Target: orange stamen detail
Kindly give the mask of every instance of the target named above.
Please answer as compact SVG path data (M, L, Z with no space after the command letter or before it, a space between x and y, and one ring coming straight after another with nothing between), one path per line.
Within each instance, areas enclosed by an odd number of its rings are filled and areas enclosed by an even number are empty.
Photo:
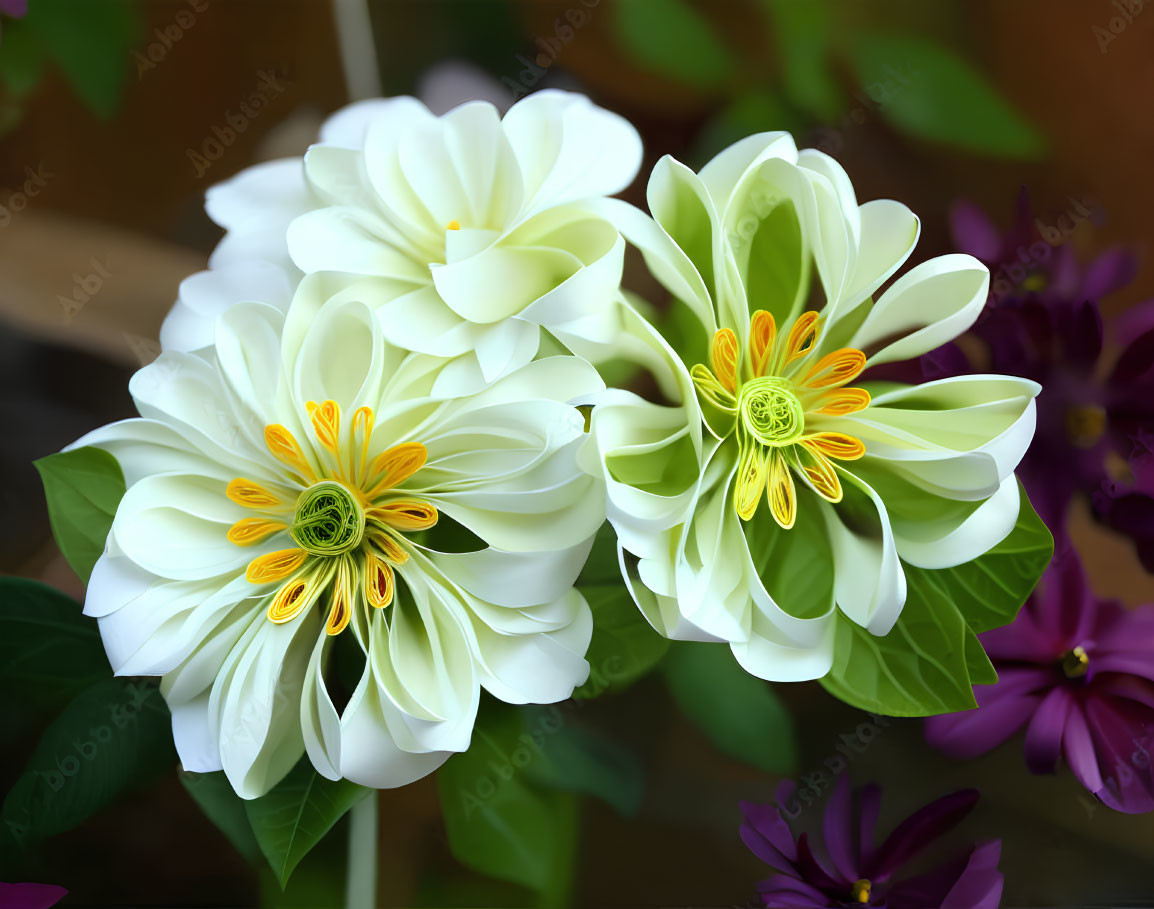
M461 230L461 223L455 219L450 221L446 227L447 230Z
M786 342L784 354L784 366L803 356L813 348L820 332L819 317L817 312L809 311L800 315L791 328Z
M366 495L369 500L373 500L381 493L396 486L413 475L427 462L427 449L421 443L402 443L388 449L376 457L370 466L369 476L384 475Z
M749 345L752 372L755 377L764 375L766 366L772 353L776 337L776 324L773 315L764 310L758 310L751 317Z
M823 407L813 412L820 414L834 416L843 416L864 410L869 404L871 399L869 392L861 388L844 388L829 391L819 400Z
M318 479L312 467L307 461L299 444L291 432L285 426L278 424L271 424L265 427L265 442L273 456L296 472L310 483L316 483Z
M270 604L266 614L269 620L277 624L283 624L297 617L307 604L306 592L308 588L306 580L298 578L290 581L283 585L278 591Z
M829 458L840 460L854 460L862 457L865 453L865 445L858 439L845 433L835 432L819 432L801 439L801 443L812 452L819 453Z
M286 529L288 525L282 522L263 518L244 518L234 524L226 534L228 541L240 546L246 546L254 544L264 539L275 532Z
M339 438L341 418L341 411L339 405L331 400L327 400L318 406L312 402L308 402L307 406L314 432L320 444L333 454L337 454L339 450Z
M724 328L717 331L713 337L710 350L710 358L714 373L724 388L732 393L736 391L736 374L738 347L736 336L730 328Z
M244 478L237 478L230 481L226 489L226 496L235 503L247 508L259 509L272 508L283 504L280 498L259 484Z
M390 565L369 552L366 557L364 587L365 596L370 605L375 608L383 608L389 606L393 599L395 584L394 574Z
M308 555L304 549L296 548L292 549L280 550L260 556L250 562L246 570L246 580L258 584L269 583L282 580L297 570L305 561Z
M328 635L337 635L346 628L351 618L353 594L348 559L341 559L336 571L329 614L326 621L325 630Z
M408 560L409 555L391 535L380 530L367 535L368 539L386 559L394 564L402 564Z
M437 523L439 516L436 508L428 503L412 500L400 500L370 509L366 512L367 519L375 519L396 530L409 532L428 529Z
M842 348L824 356L810 369L802 383L807 387L816 389L838 387L851 381L861 373L866 364L866 356L862 351L852 348Z

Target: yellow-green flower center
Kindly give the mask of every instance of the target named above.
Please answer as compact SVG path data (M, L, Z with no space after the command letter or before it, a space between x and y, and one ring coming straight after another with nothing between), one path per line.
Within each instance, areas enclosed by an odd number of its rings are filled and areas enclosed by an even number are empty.
M339 481L322 481L303 491L298 499L290 534L300 547L312 555L333 556L352 550L360 545L365 526L365 512L350 490Z
M779 447L793 444L800 440L805 430L805 411L789 380L777 377L756 377L741 385L738 391L738 409L742 423L751 436L766 446Z

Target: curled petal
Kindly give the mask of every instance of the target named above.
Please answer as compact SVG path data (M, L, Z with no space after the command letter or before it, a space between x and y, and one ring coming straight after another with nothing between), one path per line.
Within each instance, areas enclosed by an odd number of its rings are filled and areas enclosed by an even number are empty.
M784 529L792 529L796 519L796 491L793 479L785 458L780 450L774 450L770 456L767 484L767 494L770 510L776 522Z
M228 541L240 546L252 545L279 531L288 528L284 522L256 517L240 519L230 528L227 534Z
M766 482L767 452L763 446L748 442L741 453L735 480L734 504L736 512L741 519L748 521L753 517Z
M246 570L246 578L252 583L260 584L276 582L287 577L296 571L305 561L308 555L304 549L294 548L267 553L253 560L249 564Z
M749 344L752 372L755 377L764 375L766 366L772 354L776 338L776 324L772 314L764 310L757 310L751 318Z
M260 509L274 508L284 504L279 497L259 484L244 478L237 478L230 481L226 489L226 495L229 499L237 504L247 508Z
M414 500L398 500L370 509L366 516L371 519L375 519L397 530L407 532L424 530L436 525L439 516L436 508L428 503Z
M791 328L785 346L783 367L803 356L812 350L820 333L819 314L813 311L807 311L798 317Z
M427 449L421 443L405 443L391 447L376 457L370 467L370 476L383 475L369 494L370 498L396 486L410 477L423 467L427 458Z
M835 432L820 432L805 437L801 441L810 451L822 454L827 457L839 460L855 460L862 457L865 453L865 445L858 439L845 433Z
M736 391L736 374L738 354L738 346L735 333L730 328L722 328L715 333L711 343L710 358L713 370L723 387L731 393Z
M824 356L814 365L806 375L803 384L810 388L820 389L841 386L851 381L859 375L865 367L866 357L862 351L852 348L842 348Z
M339 451L339 438L341 419L341 411L339 406L335 401L327 400L319 405L311 401L306 404L314 431L318 441L324 448L335 454Z
M392 568L389 564L372 553L366 555L364 582L364 589L366 598L370 605L379 609L389 606L393 600L395 585L395 580Z
M310 482L316 482L317 478L313 469L306 459L299 444L291 432L284 426L277 423L266 426L264 433L266 445L273 456Z
M798 460L798 465L814 490L829 502L836 503L840 501L843 493L841 483L834 466L826 455L807 440L803 440L795 450Z
M814 413L832 416L842 416L858 412L865 409L869 405L871 398L869 392L861 388L840 388L825 393L819 400L821 407Z
M696 364L689 373L700 396L716 408L726 412L736 412L736 400L733 394L727 390L712 372L703 364Z

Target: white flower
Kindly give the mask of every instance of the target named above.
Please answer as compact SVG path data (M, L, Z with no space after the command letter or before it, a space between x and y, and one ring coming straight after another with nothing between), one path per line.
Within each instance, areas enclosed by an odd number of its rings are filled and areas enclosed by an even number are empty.
M1004 376L970 375L911 386L862 378L867 367L918 357L968 329L987 297L989 272L972 257L951 254L915 266L873 299L913 250L919 227L916 217L900 203L879 200L859 206L845 171L821 152L797 151L787 133L748 137L722 153L697 174L669 157L657 163L647 190L652 219L624 203L609 201L602 207L643 252L652 271L691 312L689 329L671 345L637 315L629 325L673 406L660 405L624 392L609 393L593 413L589 458L599 463L608 484L609 514L621 542L623 572L639 606L656 629L668 637L727 642L748 672L772 680L818 679L832 668L838 622L852 622L878 636L890 632L908 599L903 564L943 569L974 559L1001 541L1014 526L1020 505L1014 470L1033 436L1035 382Z
M386 340L387 312L364 305L355 294L309 297L317 282L306 280L288 316L265 304L231 305L216 323L215 346L194 354L169 351L135 375L130 386L141 417L101 428L75 444L102 446L119 460L129 484L89 587L85 612L96 617L112 664L118 675L163 675L162 690L171 708L176 746L186 769L225 771L239 795L255 798L273 786L306 751L319 773L377 787L398 787L426 774L469 743L481 688L510 703L548 703L566 698L586 677L592 615L573 584L604 515L603 486L575 465L585 420L571 402L603 388L593 368L574 356L547 357L524 365L479 391L439 399L430 392L444 360L399 350Z
M243 284L247 299L283 304L283 284L312 273L340 274L361 282L386 307L385 334L391 343L436 356L456 358L453 381L488 381L529 361L538 351L542 327L576 353L595 359L612 352L619 324L616 294L621 278L624 244L613 225L593 211L593 203L624 188L634 179L642 157L640 140L629 122L592 104L582 95L550 90L533 94L514 105L503 118L488 102L469 102L437 118L418 100L408 97L358 103L332 116L302 163L282 160L254 167L209 192L209 215L229 231L211 260L212 270L229 269L230 288L202 278L187 281L161 338L166 348L193 350L207 342L209 320L232 300L236 284Z

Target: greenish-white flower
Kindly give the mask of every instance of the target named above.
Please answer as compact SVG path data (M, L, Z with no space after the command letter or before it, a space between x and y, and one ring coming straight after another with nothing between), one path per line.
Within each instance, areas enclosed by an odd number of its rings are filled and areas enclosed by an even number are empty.
M918 264L880 292L915 246L920 224L906 207L890 200L858 204L846 173L829 156L810 150L798 153L788 133L752 135L723 152L697 174L667 156L658 163L647 187L651 217L614 200L602 208L643 252L649 267L684 308L669 341L638 316L629 317L635 352L651 366L669 403L654 403L627 392L610 392L593 413L589 458L601 466L608 485L609 516L620 538L623 573L641 610L656 629L668 637L725 641L748 672L771 680L818 679L832 667L836 611L878 636L892 630L908 593L902 564L941 569L977 558L1006 537L1019 514L1019 494L1013 472L1033 435L1035 382L998 375L971 375L914 385L868 378L871 367L919 357L969 328L986 300L989 272L973 257L952 254Z
M116 673L161 676L179 754L187 770L224 770L239 795L255 798L270 789L306 752L320 774L378 787L399 786L420 777L469 744L481 688L510 703L548 703L566 698L589 673L584 656L593 626L588 605L572 586L605 513L602 485L576 465L585 419L571 403L604 387L592 367L572 355L537 359L484 386L441 396L432 391L445 360L399 349L386 340L386 315L348 292L324 298L307 279L288 314L258 302L231 305L216 322L215 345L195 353L167 352L131 380L140 417L101 428L75 444L102 446L118 459L129 485L88 588L86 613L95 616Z
M641 142L632 124L575 93L547 90L525 97L502 117L489 102L468 102L438 118L411 96L362 102L335 113L303 160L276 161L254 167L210 191L206 208L227 233L212 258L210 270L187 281L161 335L165 348L191 350L211 342L212 320L242 292L245 299L287 306L290 288L304 275L323 274L353 282L387 306L384 332L391 344L455 360L442 381L488 381L531 360L538 351L543 328L574 352L594 359L612 354L619 327L617 300L625 246L615 227L590 204L624 189L635 177L641 161Z

